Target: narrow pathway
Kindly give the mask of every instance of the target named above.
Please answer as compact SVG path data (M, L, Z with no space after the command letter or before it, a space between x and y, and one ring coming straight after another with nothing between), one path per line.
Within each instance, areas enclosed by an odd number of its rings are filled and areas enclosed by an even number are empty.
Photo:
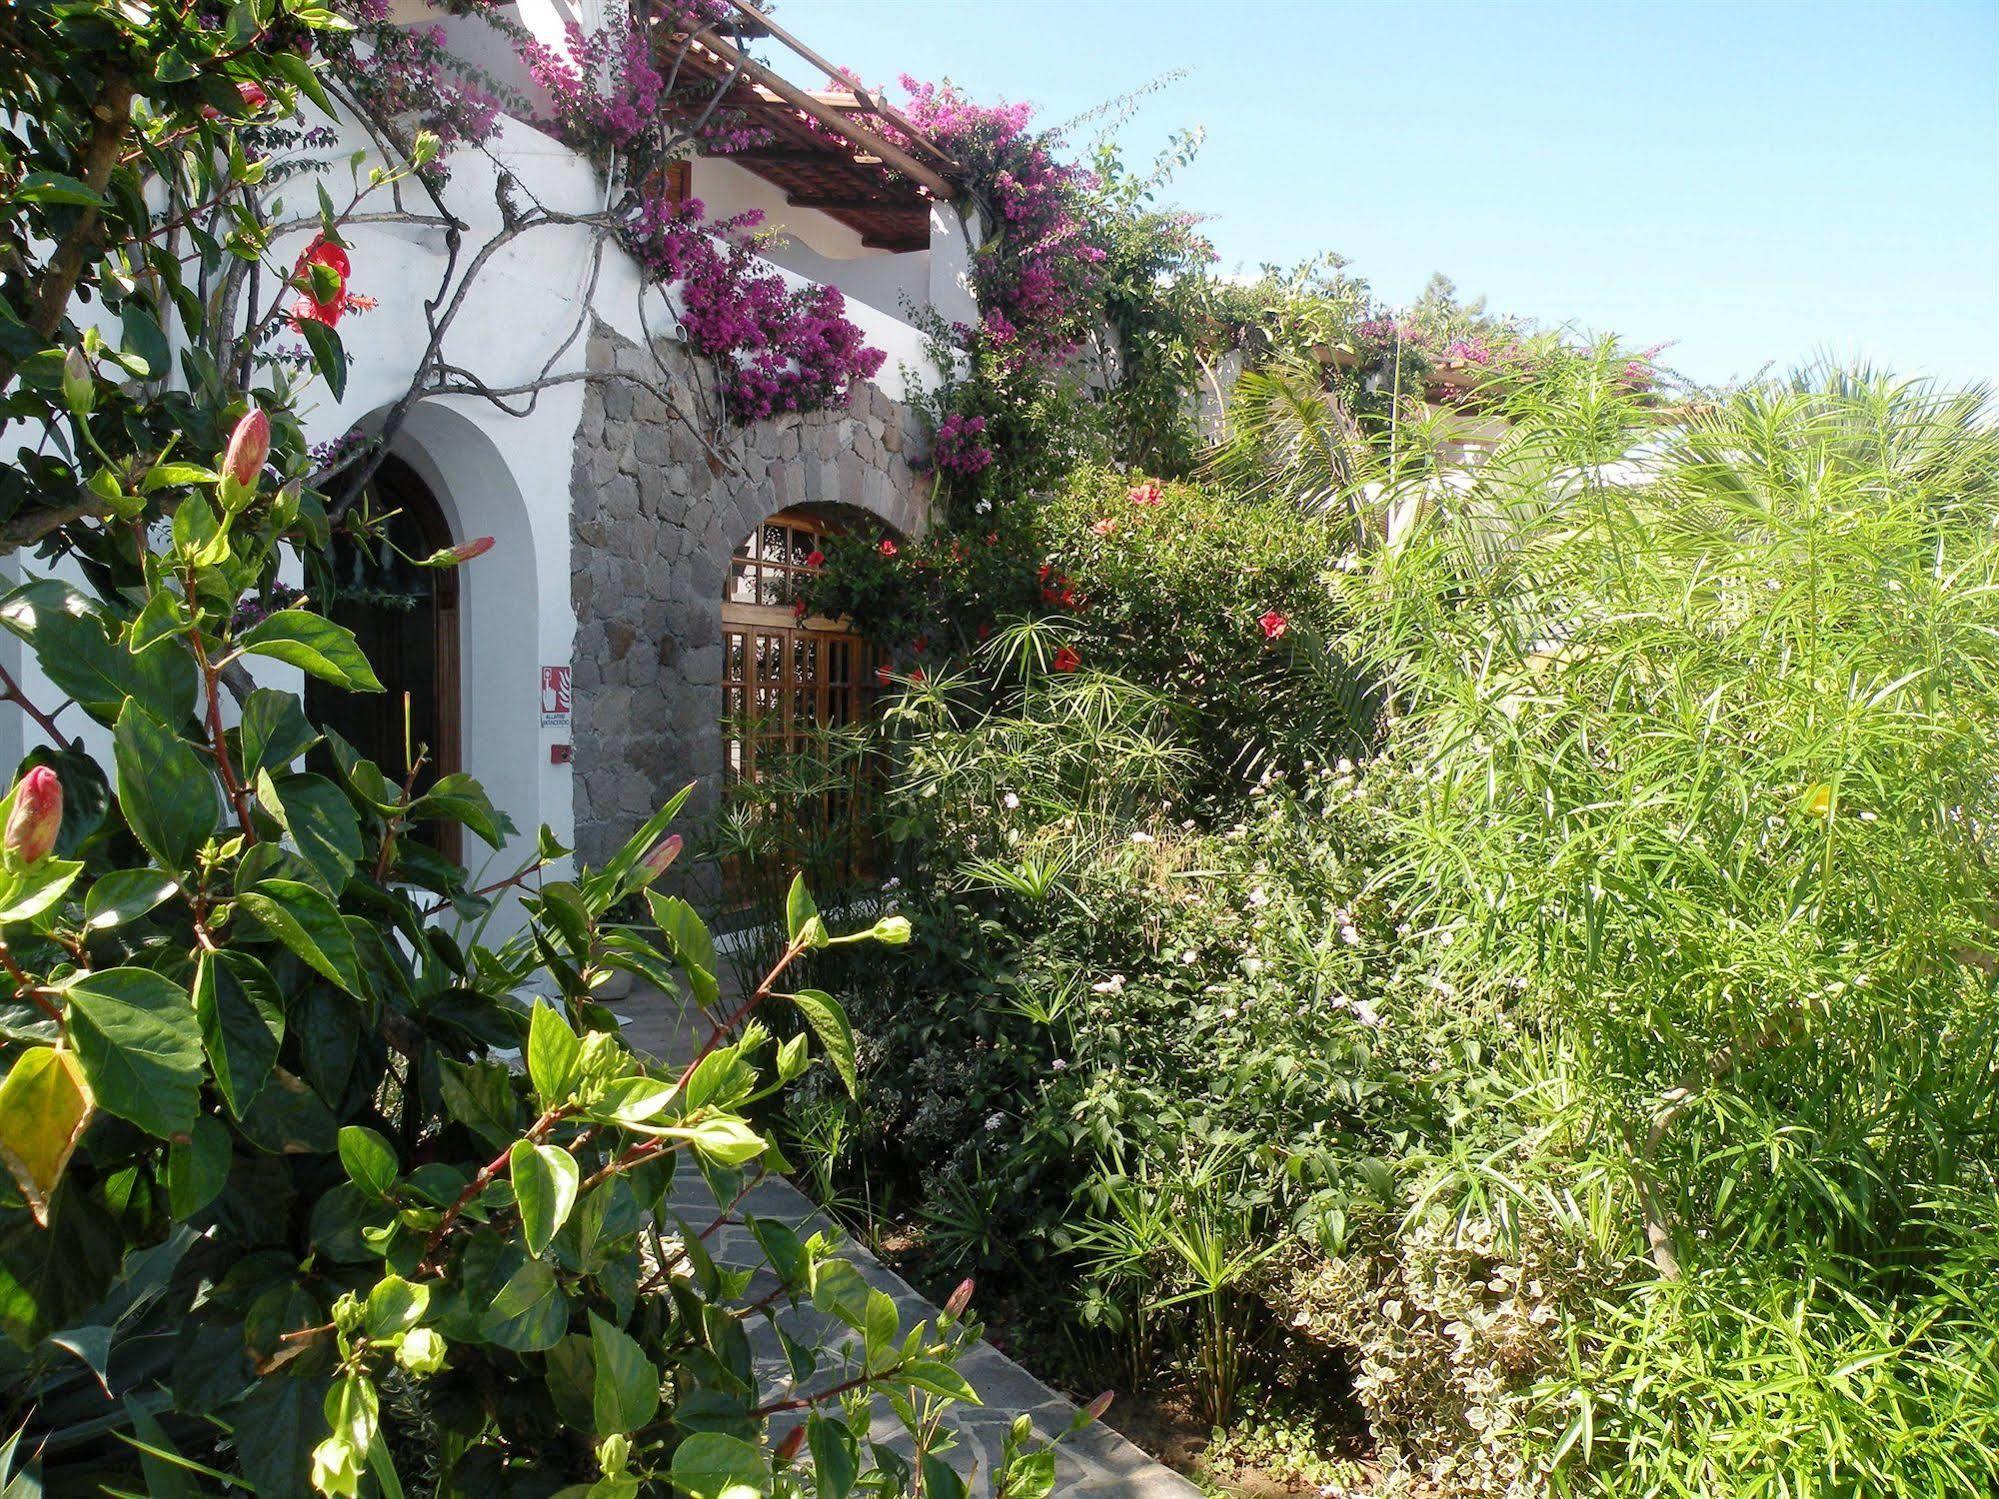
M960 1434L960 1444L950 1457L961 1473L976 1460L975 1493L986 1495L1008 1426L1018 1414L1029 1414L1039 1434L1052 1438L1066 1432L1078 1408L983 1340L958 1366L985 1403L955 1408L946 1421ZM762 1253L741 1221L741 1213L780 1220L804 1237L816 1232L840 1233L843 1254L869 1282L895 1300L904 1328L937 1315L937 1309L896 1274L836 1227L787 1181L773 1178L754 1187L710 1245L718 1262L740 1268L763 1265ZM1076 1499L1198 1499L1201 1490L1099 1422L1066 1439L1059 1445L1055 1494ZM690 1059L697 1038L677 999L643 987L610 1006L624 1019L624 1034L632 1047L669 1063ZM689 1222L710 1222L720 1209L699 1173L677 1172L672 1196L675 1206ZM777 1386L785 1377L785 1361L769 1328L763 1324L757 1346L760 1373ZM807 1305L780 1315L791 1335L811 1340L834 1325ZM891 1416L885 1426L898 1430Z

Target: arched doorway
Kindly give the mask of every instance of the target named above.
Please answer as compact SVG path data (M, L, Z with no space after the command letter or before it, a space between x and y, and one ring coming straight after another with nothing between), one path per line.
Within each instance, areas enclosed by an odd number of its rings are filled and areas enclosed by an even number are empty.
M862 831L874 776L872 758L831 732L862 724L873 714L881 652L846 621L796 613L799 582L814 569L813 556L842 529L838 515L798 508L769 516L736 548L722 603L723 671L721 708L725 791L734 857L724 858L725 880L732 893L753 906L770 893L751 888L757 870L799 867L823 888L869 872L868 845Z
M431 489L409 465L392 456L382 463L358 507L365 538L343 532L335 537L312 584L324 614L352 631L386 690L380 695L346 693L309 679L306 705L314 722L332 729L398 784L410 774L410 756L421 755L414 783L417 792L461 768L459 580L455 569L422 567L416 562L454 544L447 521ZM423 824L411 835L455 861L462 854L456 824Z

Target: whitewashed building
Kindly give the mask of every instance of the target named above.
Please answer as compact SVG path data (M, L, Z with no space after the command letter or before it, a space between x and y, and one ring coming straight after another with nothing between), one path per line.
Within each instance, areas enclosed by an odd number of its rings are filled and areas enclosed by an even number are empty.
M866 110L814 53L799 54L746 17L729 42L777 59L806 84L751 64L735 76L728 99L772 139L768 148L687 162L680 185L718 217L755 207L775 234L760 250L788 279L838 286L867 342L887 355L879 375L844 408L710 430L673 419L667 393L713 377L678 344L676 309L617 245L591 229L548 224L505 243L483 265L449 331L444 358L494 391L541 385L502 406L478 394L427 394L407 410L374 483L421 550L492 536L492 550L458 570L369 584L414 590L360 629L389 696L313 706L386 764L400 764L405 693L416 737L431 745L431 774L462 770L479 778L520 831L507 851L460 850L473 866L504 874L531 853L539 824L593 860L683 783L702 785L696 807L712 806L729 754L721 723L730 708L823 718L854 710L866 660L832 621L794 619L777 585L818 526L844 523L911 534L924 526L929 483L912 464L925 439L909 403L935 377L916 320L977 320L966 277L974 240L952 199L956 184L941 153L924 153L926 187L890 164L898 149L843 121ZM347 227L352 287L380 304L340 327L351 366L339 400L316 387L305 416L314 442L375 432L408 389L431 336L424 306L446 279L452 248L442 227L361 216ZM461 256L502 230L509 200L582 215L607 208L607 182L591 162L523 118L504 117L487 147L454 153L442 200L460 223ZM485 22L400 0L394 19L436 26L503 83L533 93L526 70ZM524 0L503 8L539 39L560 46L567 24L599 25L603 0ZM352 119L335 119L324 179L344 191L353 152L379 163L380 146ZM0 659L37 702L62 699L8 635ZM313 234L308 223L272 246L271 261L288 264ZM36 728L18 713L6 722L14 756L33 745ZM695 47L694 60L726 77L725 44ZM72 709L61 726L91 741L97 731Z

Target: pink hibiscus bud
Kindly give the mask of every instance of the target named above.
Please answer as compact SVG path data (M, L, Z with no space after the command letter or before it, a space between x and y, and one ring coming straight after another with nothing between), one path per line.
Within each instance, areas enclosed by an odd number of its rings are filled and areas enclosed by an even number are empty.
M779 1444L774 1454L779 1465L787 1464L796 1458L807 1437L807 1426L800 1424L792 1429Z
M959 1283L945 1304L943 1310L946 1317L954 1321L962 1317L968 1307L974 1291L974 1280L967 1277Z
M671 834L656 844L642 859L640 865L644 883L650 883L666 871L680 854L683 846L683 838L678 834Z
M1114 1390L1105 1390L1092 1400L1082 1411L1080 1419L1082 1424L1090 1424L1102 1419L1114 1400Z
M261 475L267 461L271 445L271 429L269 419L260 407L253 406L237 423L230 438L223 465L225 474L245 489L253 487Z
M244 106L251 111L259 111L265 108L269 102L268 95L262 87L253 82L238 82L237 90Z
M453 563L466 563L488 553L495 546L495 538L491 536L484 536L460 544L449 549L447 554Z
M25 864L32 864L47 856L53 849L62 820L63 796L61 784L54 771L45 766L37 766L30 769L16 785L12 810L6 825L4 839L6 848Z

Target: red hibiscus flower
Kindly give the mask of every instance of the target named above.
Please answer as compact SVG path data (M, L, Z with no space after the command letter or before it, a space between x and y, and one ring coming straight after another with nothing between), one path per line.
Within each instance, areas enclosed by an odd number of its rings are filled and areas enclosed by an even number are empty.
M892 676L890 667L885 663L877 666L875 676L878 684L885 686L891 684Z
M1267 639L1274 640L1284 635L1288 629L1288 618L1277 610L1270 610L1259 617L1257 621Z
M808 612L807 602L801 598L795 600L792 607L795 619L803 620Z
M1053 659L1053 669L1059 673L1072 673L1081 666L1081 657L1072 647L1064 646L1058 650Z
M912 642L912 648L915 653L920 654L924 653L927 647L927 636L919 634Z
M1130 489L1128 499L1136 506L1153 507L1163 504L1164 497L1162 488L1156 481L1148 480Z
M806 558L806 566L813 568L818 568L824 565L825 557L822 551L816 549Z
M352 268L345 249L319 236L299 256L292 278L306 290L292 305L291 316L295 327L310 320L331 328L335 326L350 304L346 285ZM331 297L323 301L314 295L311 268L319 265L334 273L337 284Z
M912 682L920 685L926 681L926 676L924 671L921 667L917 667L910 670L909 677Z
M880 543L878 549L881 556L888 558L894 558L898 553L898 547L892 538L884 537Z

